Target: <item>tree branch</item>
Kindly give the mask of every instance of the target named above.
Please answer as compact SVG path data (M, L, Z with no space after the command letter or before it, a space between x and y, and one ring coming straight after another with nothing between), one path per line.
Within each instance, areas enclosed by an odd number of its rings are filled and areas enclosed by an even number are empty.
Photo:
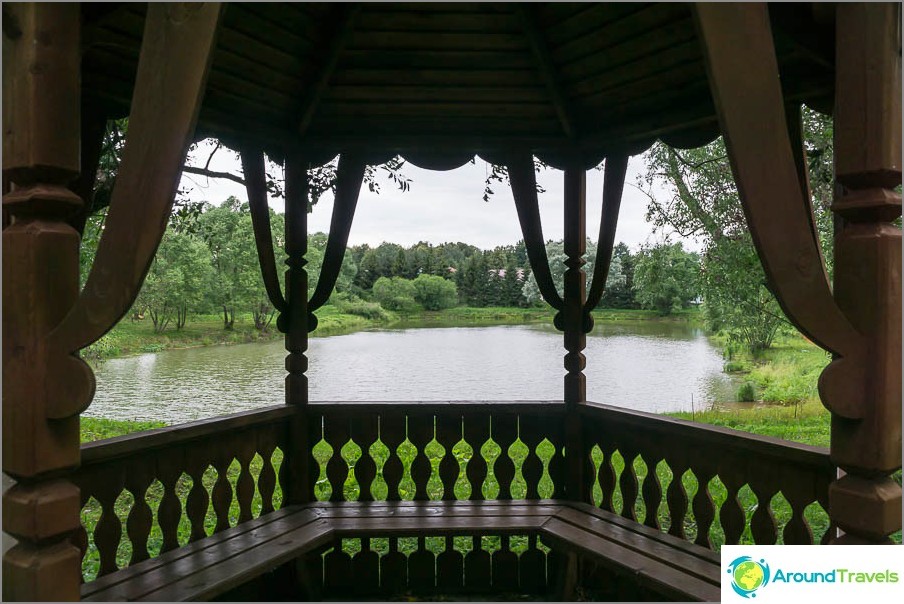
M230 180L244 186L246 184L244 179L237 175L227 172L212 171L206 168L200 168L189 166L183 166L183 172L205 176L212 178L218 178Z

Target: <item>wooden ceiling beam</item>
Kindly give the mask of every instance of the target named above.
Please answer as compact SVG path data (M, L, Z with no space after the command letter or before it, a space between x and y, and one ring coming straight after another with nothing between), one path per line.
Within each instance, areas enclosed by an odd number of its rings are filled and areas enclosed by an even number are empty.
M574 113L566 96L562 85L557 76L557 69L553 60L552 54L542 32L534 12L534 8L527 4L519 4L514 7L516 12L521 19L522 25L540 74L548 89L560 123L565 134L570 139L576 139Z
M336 4L335 26L329 40L329 45L324 56L324 60L309 83L310 88L300 109L299 136L303 137L309 128L315 114L320 105L322 97L337 66L339 57L346 45L353 28L353 21L360 8L359 3L343 4Z

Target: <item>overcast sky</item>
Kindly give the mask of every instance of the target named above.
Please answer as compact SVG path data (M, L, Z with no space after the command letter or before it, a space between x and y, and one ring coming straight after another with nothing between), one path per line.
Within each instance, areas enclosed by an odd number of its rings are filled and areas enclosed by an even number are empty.
M366 244L376 246L385 241L408 246L423 240L435 244L460 241L486 249L515 243L522 238L511 191L507 184L493 183L494 194L487 203L482 198L488 165L478 158L475 164L444 172L423 170L407 163L401 172L411 180L410 191L402 192L389 180L380 180L380 194L372 193L363 186L349 240L349 245ZM634 183L643 169L642 157L636 155L629 163L615 242L623 241L636 251L640 245L662 239L652 233L652 226L644 220L648 197L628 183ZM557 240L563 238L562 172L550 169L538 174L538 182L547 191L539 196L544 238ZM231 195L243 200L248 199L244 187L230 181L185 174L180 187L190 191L189 198L219 204ZM592 170L587 175L587 233L594 242L598 237L604 172ZM318 202L309 218L309 232L328 231L333 202L332 195L328 194ZM229 151L220 151L214 157L209 169L241 174L241 165ZM209 147L200 147L191 165L203 165L209 153ZM270 199L270 205L278 212L284 212L283 199ZM697 249L693 242L685 242L685 248Z

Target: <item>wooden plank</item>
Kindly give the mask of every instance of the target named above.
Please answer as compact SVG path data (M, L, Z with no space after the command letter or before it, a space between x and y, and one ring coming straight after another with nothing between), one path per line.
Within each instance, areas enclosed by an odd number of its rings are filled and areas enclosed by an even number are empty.
M696 552L689 553L684 541L676 539L653 539L648 535L633 531L594 515L564 505L554 517L569 523L587 532L659 561L674 568L688 573L705 580L711 580L718 575L718 561L701 557Z
M468 401L452 400L445 401L311 401L307 408L313 413L326 413L334 411L351 415L366 413L377 413L381 415L409 416L447 414L489 415L534 413L541 412L553 414L564 413L564 405L561 400L544 401L538 400L503 401Z
M588 533L580 528L557 519L551 519L540 529L544 542L550 543L594 557L607 567L625 574L642 585L662 595L680 600L707 601L716 601L720 599L719 567L714 567L711 580L707 581L697 578L605 539Z
M227 545L232 541L246 535L248 540L259 541L276 538L289 527L300 526L317 521L320 515L317 510L307 509L296 506L280 510L193 543L189 544L101 578L82 586L82 599L92 598L101 592L115 588L124 598L134 593L139 593L142 588L137 584L143 581L152 586L155 579L141 579L145 575L150 575L177 561L206 551L217 552L223 547L225 552L231 547L235 550L241 549L241 541L235 541L239 546ZM129 587L134 584L136 588Z
M453 32L446 30L437 32L375 31L356 30L351 34L348 44L349 49L361 50L379 54L385 50L414 52L429 51L439 52L458 51L478 52L483 51L497 52L504 51L527 51L527 44L522 35L513 33Z
M538 85L512 85L503 80L490 85L458 84L450 84L446 83L433 85L417 84L413 85L381 84L368 85L352 84L333 85L325 92L324 100L331 103L350 102L390 102L411 103L428 102L505 103L531 103L540 104L548 102L547 94Z
M172 569L176 576L184 577L142 596L147 599L158 601L179 601L187 599L185 593L190 594L191 599L206 600L237 586L302 554L329 542L331 532L327 524L321 520L311 524L283 533L273 542L258 545L252 544L243 548L240 554L201 571L185 576L176 567ZM185 572L191 572L190 568Z
M525 516L515 516L506 514L498 516L471 516L415 517L409 516L386 518L373 517L345 518L331 518L330 524L339 536L360 536L366 534L370 536L387 536L450 535L481 531L495 534L538 530L548 519L547 515Z
M396 50L382 49L378 52L368 49L347 48L343 54L340 70L346 67L388 69L467 69L474 65L480 65L482 69L533 69L528 53L508 51L481 51L472 49L454 50Z
M375 67L370 68L346 67L336 71L331 81L334 89L346 86L369 86L373 89L384 86L386 82L391 82L393 87L497 87L502 88L541 87L543 83L534 69L431 69L427 68L414 70L397 68L380 69Z

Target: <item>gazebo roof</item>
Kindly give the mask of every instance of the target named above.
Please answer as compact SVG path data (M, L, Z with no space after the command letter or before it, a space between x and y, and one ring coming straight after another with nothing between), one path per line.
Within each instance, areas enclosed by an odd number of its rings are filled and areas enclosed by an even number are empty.
M228 142L260 144L277 157L288 146L301 145L324 162L341 150L365 148L377 157L399 153L427 167L453 167L477 154L526 147L553 165L576 152L591 165L613 150L640 152L658 138L680 147L708 143L719 131L691 7L685 3L589 4L425 3L419 4L231 3L226 6L200 115L197 136L215 136ZM146 4L84 5L84 96L112 117L128 114L144 23ZM834 32L830 7L776 4L769 6L785 100L825 107L834 87Z

